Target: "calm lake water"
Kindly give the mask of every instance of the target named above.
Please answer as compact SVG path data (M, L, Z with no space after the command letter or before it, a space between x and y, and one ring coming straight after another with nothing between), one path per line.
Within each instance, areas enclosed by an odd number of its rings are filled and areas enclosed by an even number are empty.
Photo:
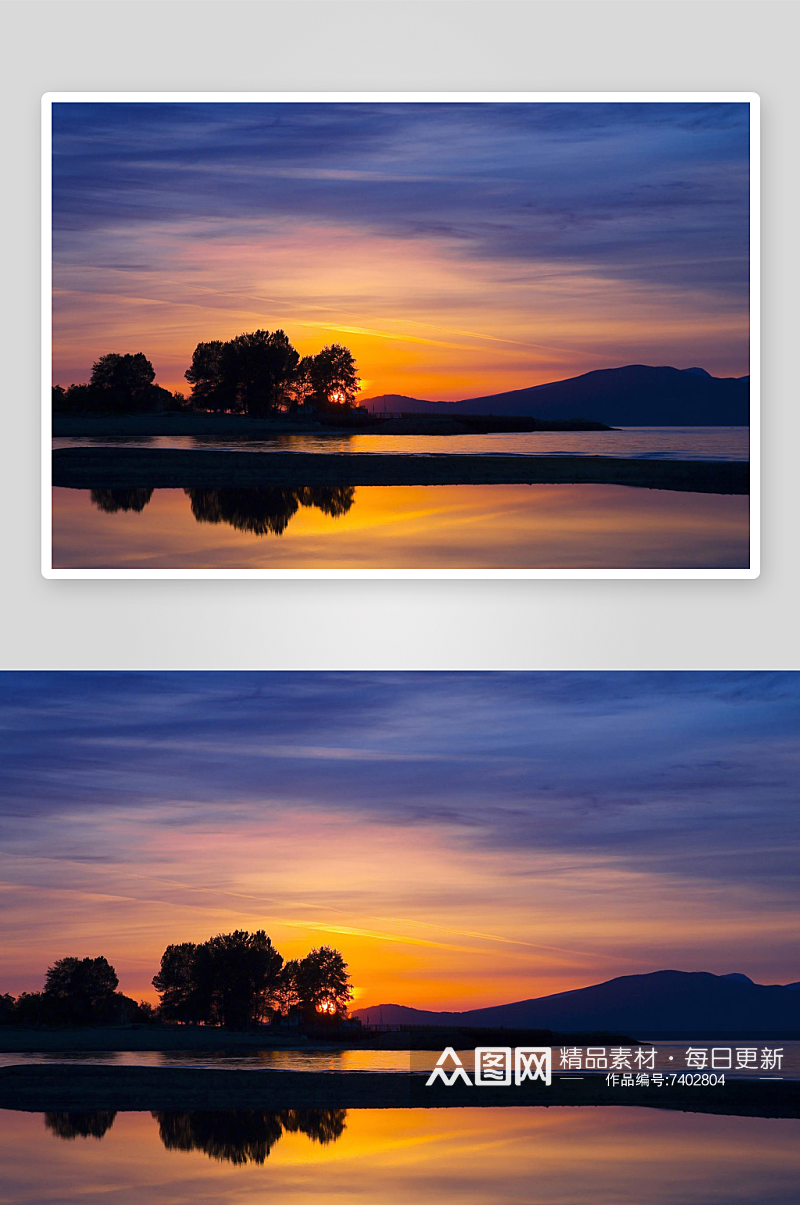
M321 435L308 434L276 436L269 439L226 439L183 436L123 437L60 437L53 440L53 448L115 446L175 449L202 449L261 451L425 454L516 455L600 455L626 458L741 461L749 460L749 427L632 427L610 432L530 432L451 436Z
M465 569L728 569L749 567L749 498L601 485L462 485L454 486L355 487L331 490L167 490L98 491L53 489L53 564L55 568L116 569Z
M366 1073L375 1072L429 1074L441 1052L428 1051L303 1048L232 1051L144 1051L0 1053L0 1066L27 1064L72 1063L117 1066L204 1068L228 1070L275 1070ZM760 1063L763 1049L780 1049L780 1065L772 1069L732 1072L734 1078L758 1079L764 1077L800 1080L800 1041L772 1040L762 1042L722 1040L712 1043L703 1039L696 1042L642 1042L642 1049L657 1051L653 1069L668 1072L687 1071L686 1050L693 1046L711 1051L711 1046L735 1050L730 1061L734 1067L739 1060L735 1053L736 1048L757 1048L756 1064ZM561 1047L552 1050L553 1075L607 1074L605 1070L594 1072L587 1071L582 1057L580 1070L563 1071L560 1063ZM459 1050L458 1054L466 1068L472 1072L474 1066L474 1050ZM711 1053L707 1054L707 1065L711 1070ZM631 1068L636 1070L636 1060L631 1058Z
M574 1205L797 1205L800 1120L712 1116L613 1105L608 1107L399 1110L337 1110L296 1112L32 1114L0 1111L0 1201L5 1205L75 1205L95 1201L116 1205L261 1205L316 1205L317 1201L346 1205Z

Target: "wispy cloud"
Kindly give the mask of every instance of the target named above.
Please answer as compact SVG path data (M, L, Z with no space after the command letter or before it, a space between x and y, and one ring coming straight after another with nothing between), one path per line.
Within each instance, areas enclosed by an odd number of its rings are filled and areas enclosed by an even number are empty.
M310 343L312 331L355 338L364 376L390 389L453 397L519 386L612 362L669 362L737 375L747 371L749 140L747 106L726 104L244 105L64 104L54 111L54 204L56 280L56 370L58 375L88 371L91 337L105 349L134 339L155 359L163 380L178 385L195 342L210 335L190 312L203 291L220 336L228 335L225 319L252 310ZM170 342L140 304L147 302L172 313ZM500 353L505 344L529 353L514 364ZM116 292L117 311L101 313L100 297ZM562 314L546 284L548 279L561 289ZM83 296L82 308L66 307L66 294Z
M522 996L660 964L743 970L765 981L792 980L796 945L800 676L793 673L411 674L48 674L0 674L0 835L7 958L17 984L32 986L48 958L113 945L121 969L151 965L167 942L239 925L267 927L288 957L326 939L347 948L362 987L383 989L400 980L423 999L441 1003L503 990Z

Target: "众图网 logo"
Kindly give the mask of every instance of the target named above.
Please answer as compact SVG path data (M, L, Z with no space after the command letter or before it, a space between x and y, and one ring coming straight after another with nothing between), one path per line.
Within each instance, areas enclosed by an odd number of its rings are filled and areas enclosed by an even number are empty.
M448 1046L442 1053L426 1083L426 1088L439 1080L448 1087L460 1081L469 1086L503 1086L520 1085L527 1080L540 1080L548 1086L552 1081L551 1048L517 1047L483 1047L474 1049L474 1081L470 1079L467 1070L453 1048Z

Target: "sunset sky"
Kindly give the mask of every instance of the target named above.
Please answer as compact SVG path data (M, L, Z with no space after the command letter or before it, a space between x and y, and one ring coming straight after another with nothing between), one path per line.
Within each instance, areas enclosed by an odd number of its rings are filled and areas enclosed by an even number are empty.
M345 342L357 356L364 396L392 392L437 399L477 396L629 363L701 366L717 376L748 374L748 280L749 112L745 104L444 104L56 103L53 107L54 309L54 381L86 381L99 354L142 351L153 361L160 385L188 391L183 375L196 343L262 327L283 328L304 355L331 341Z
M800 678L797 674L7 673L0 676L0 881L0 992L39 988L47 965L60 956L106 956L115 966L126 994L154 998L150 982L166 944L239 928L265 928L286 958L327 942L341 948L352 969L358 1004L396 1003L455 1009L506 1002L661 968L745 973L762 983L798 980L797 778L800 749Z

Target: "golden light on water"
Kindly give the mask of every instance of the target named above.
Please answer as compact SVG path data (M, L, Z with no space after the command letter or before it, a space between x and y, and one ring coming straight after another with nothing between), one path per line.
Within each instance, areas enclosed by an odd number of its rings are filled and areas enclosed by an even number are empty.
M9 1199L75 1202L96 1198L98 1182L106 1194L124 1203L146 1199L154 1205L201 1199L236 1205L269 1199L305 1202L327 1199L367 1205L394 1205L411 1200L428 1205L451 1199L467 1205L532 1203L627 1205L647 1199L650 1205L703 1205L707 1202L789 1202L796 1179L797 1120L678 1113L660 1109L610 1108L509 1108L347 1110L341 1134L332 1142L313 1141L302 1129L286 1130L270 1147L265 1166L243 1156L235 1162L197 1144L178 1151L165 1148L155 1119L145 1112L118 1113L102 1141L63 1141L43 1126L40 1115L8 1111L3 1117L0 1150Z
M157 490L142 512L101 513L91 502L88 491L54 489L54 563L56 567L185 568L268 567L443 568L477 567L650 568L736 567L747 563L749 542L749 499L743 496L636 490L621 486L502 486L356 487L354 503L346 514L334 517L312 507L300 507L281 537L255 535L226 524L196 523L183 490Z

